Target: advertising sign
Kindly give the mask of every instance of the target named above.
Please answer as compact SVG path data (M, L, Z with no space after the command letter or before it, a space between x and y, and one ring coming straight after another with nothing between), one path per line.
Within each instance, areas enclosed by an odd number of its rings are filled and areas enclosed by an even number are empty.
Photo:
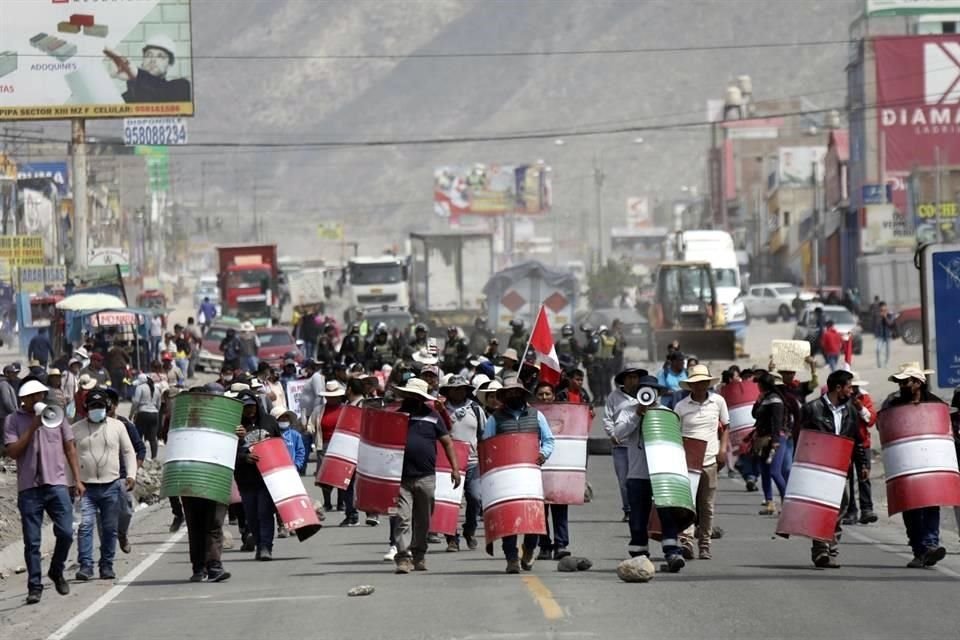
M44 245L42 237L38 236L0 236L0 258L5 259L11 267L30 266L36 266L43 267L45 263L44 256Z
M944 398L952 397L954 389L960 386L960 305L955 304L960 292L960 245L932 245L924 249L922 262L922 307L924 315L924 344L925 366L936 370L930 381L930 391Z
M508 213L527 214L543 214L549 210L551 202L550 168L540 164L510 165L495 165L475 164L471 166L447 166L434 169L434 209L438 216L448 218L465 214L495 216Z
M911 248L915 246L916 242L912 226L909 222L906 215L897 210L892 204L883 205L869 205L864 208L861 235L861 252L866 253L876 253L898 248Z
M322 223L318 224L318 237L322 240L328 240L339 241L343 240L345 236L343 223L339 222L333 223Z
M65 0L3 0L3 18L0 22L0 120L188 116L194 113L189 0L115 0L96 2L69 2Z
M916 166L936 166L938 148L940 164L945 165L960 161L960 35L878 37L874 39L877 80L877 109L878 127L885 150L885 172L887 176L908 173ZM894 187L893 202L901 212L906 210L906 190Z
M862 201L864 205L885 204L891 201L892 195L892 188L890 184L884 185L868 184L862 186Z
M124 118L123 133L124 144L128 146L137 146L141 145L160 146L185 145L188 141L186 120L182 118Z
M824 160L827 150L825 146L812 146L808 147L782 147L778 149L778 164L777 179L780 187L811 187L814 175L814 166L816 166L816 175L818 180L823 176Z
M66 197L69 193L70 189L68 164L65 162L34 162L20 163L17 168L17 180L29 180L45 178L50 179L57 188L57 192L60 197Z
M636 229L643 228L649 228L652 224L649 205L649 199L646 197L631 197L627 199L626 208L626 224L628 228Z
M899 16L943 13L960 13L960 1L956 0L866 0L866 16L871 17Z

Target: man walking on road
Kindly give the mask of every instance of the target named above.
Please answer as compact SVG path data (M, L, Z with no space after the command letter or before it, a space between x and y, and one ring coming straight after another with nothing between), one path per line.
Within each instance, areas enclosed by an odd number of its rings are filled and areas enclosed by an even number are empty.
M827 320L824 331L820 339L820 345L825 361L831 372L838 370L840 354L843 346L843 338L836 328L833 320Z
M853 387L853 395L850 401L853 408L857 414L859 429L866 455L861 463L852 465L848 475L849 505L842 523L846 525L859 524L871 524L878 521L878 517L873 509L872 488L869 475L871 463L870 457L871 445L871 439L870 428L876 424L877 418L877 412L871 397L863 388L870 383L858 379L854 373L855 378L851 383ZM860 513L858 518L858 498ZM862 471L866 465L866 474Z
M620 441L615 434L615 426L622 412L631 409L636 403L636 395L641 377L647 376L648 371L636 365L632 365L617 373L614 379L615 389L606 397L603 416L603 430L613 443L612 454L615 472L618 480L623 514L622 521L628 522L631 508L628 497L627 482L629 465L628 446Z
M37 361L41 367L46 368L52 354L52 348L45 327L40 327L37 334L30 341L28 347L28 359Z
M689 390L690 394L678 402L674 409L681 419L682 436L707 441L703 465L703 471L695 500L698 519L696 527L691 525L680 537L684 555L688 560L693 558L693 537L697 537L700 559L707 560L712 558L711 549L718 471L726 465L727 435L730 419L727 403L722 396L710 391L710 387L718 382L719 378L711 377L707 366L698 364L691 368L687 379L680 383L683 389Z
M459 487L461 478L451 436L447 432L443 422L438 414L425 403L434 399L426 382L417 378L412 378L403 386L395 386L394 390L402 401L399 411L409 415L407 440L404 453L400 492L397 507L395 574L407 574L411 571L427 571L425 556L427 551L429 527L434 505L436 462L436 442L440 442L451 465L451 478L454 488Z
M82 497L85 490L81 478L72 428L65 422L54 428L42 426L40 418L34 411L34 404L42 401L48 389L37 381L26 381L20 391L21 408L6 418L3 428L3 440L7 455L17 461L18 508L21 516L28 581L27 605L39 603L43 592L42 576L41 535L45 512L52 522L56 542L48 574L60 595L69 595L69 585L63 574L70 547L73 541L73 513L67 483L66 469L69 464L73 479L77 479L75 487L76 494Z
M464 482L464 494L466 505L463 529L463 535L469 549L476 549L478 543L475 535L480 511L480 486L479 459L477 450L479 434L482 430L486 421L486 417L481 407L470 395L471 386L463 377L455 376L440 386L440 394L446 399L444 406L453 421L451 436L456 440L468 443L469 450ZM460 550L459 535L447 535L447 551L455 552Z
M874 320L873 332L876 340L876 351L877 365L878 369L882 369L886 367L890 356L890 343L896 328L894 316L888 309L886 302L879 302Z

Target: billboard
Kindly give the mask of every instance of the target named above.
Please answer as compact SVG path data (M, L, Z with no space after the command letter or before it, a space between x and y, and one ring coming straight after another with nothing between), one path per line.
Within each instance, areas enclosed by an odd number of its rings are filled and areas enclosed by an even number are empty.
M167 116L186 116L194 113L189 0L115 0L96 2L70 2L66 0L3 0L3 18L0 22L0 121L9 120Z
M61 198L66 196L70 193L69 172L67 162L64 161L60 162L34 162L20 163L17 168L17 180L28 180L49 179L55 186L58 194Z
M896 210L894 206L889 204L868 205L862 210L861 253L876 253L901 248L913 248L916 244L913 227L906 215Z
M648 228L652 226L652 222L649 204L649 199L646 197L628 197L626 204L626 227L633 229Z
M536 215L545 213L550 209L551 199L550 168L540 163L516 165L487 165L480 163L469 166L444 166L434 170L434 207L436 215L449 218L467 214L472 215L495 216L511 213Z
M45 266L44 244L42 236L0 236L0 259L4 259L12 267L26 266L31 267L37 266L41 267Z
M899 16L943 13L960 13L960 1L956 0L866 0L866 16L871 17Z
M777 184L781 187L812 187L814 175L814 166L816 166L816 176L818 180L822 178L824 171L824 160L827 150L826 146L809 146L805 147L779 147L778 152Z

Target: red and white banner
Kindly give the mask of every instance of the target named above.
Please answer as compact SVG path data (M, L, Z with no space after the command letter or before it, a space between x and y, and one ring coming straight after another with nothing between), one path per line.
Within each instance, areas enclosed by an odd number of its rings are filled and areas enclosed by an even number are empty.
M728 437L731 450L735 456L739 456L740 447L744 440L753 432L755 421L752 412L754 404L760 396L760 390L756 383L752 381L733 382L723 385L720 392L727 404L730 416L730 420Z
M851 462L854 443L851 439L823 432L801 429L796 448L794 462L787 485L781 513L777 524L776 533L781 536L797 535L824 541L833 540Z
M556 386L560 381L562 372L546 312L545 307L541 305L530 337L529 348L535 352L537 359L541 366L540 375L540 380Z
M317 532L322 527L298 472L290 456L285 441L281 438L269 438L253 445L250 450L259 457L256 464L262 476L282 522L287 529L295 532L299 540L303 541Z
M546 534L546 527L541 470L536 462L540 446L538 433L512 433L494 436L479 443L479 460L481 475L481 497L483 505L484 539L489 543L506 536L524 534Z
M889 515L920 508L936 506L960 506L960 473L950 421L950 407L943 403L923 403L884 409L878 415L878 428L882 445Z
M359 452L363 409L353 406L344 406L340 412L335 430L325 451L315 481L315 485L325 485L344 490L348 488L356 469Z
M361 432L357 463L355 488L357 509L370 513L391 514L395 512L399 495L409 419L407 414L373 409L364 409L362 417Z
M531 406L543 413L549 424L554 437L554 450L542 467L542 480L545 502L554 504L577 505L583 504L586 487L587 441L591 424L590 409L589 405L566 403L536 403Z
M437 448L434 504L434 510L431 516L429 531L449 535L455 535L458 527L460 505L463 497L466 469L469 453L469 443L454 440L453 445L461 477L461 484L454 489L451 477L452 468L443 447L438 441Z

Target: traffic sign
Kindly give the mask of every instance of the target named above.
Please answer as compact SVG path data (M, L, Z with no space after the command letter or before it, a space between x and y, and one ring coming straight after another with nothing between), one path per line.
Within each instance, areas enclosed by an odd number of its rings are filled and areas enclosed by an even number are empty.
M929 245L923 249L921 267L921 303L923 311L925 365L936 371L928 382L931 391L949 401L954 391L960 384L960 306L956 303L960 295L960 244L944 245Z

